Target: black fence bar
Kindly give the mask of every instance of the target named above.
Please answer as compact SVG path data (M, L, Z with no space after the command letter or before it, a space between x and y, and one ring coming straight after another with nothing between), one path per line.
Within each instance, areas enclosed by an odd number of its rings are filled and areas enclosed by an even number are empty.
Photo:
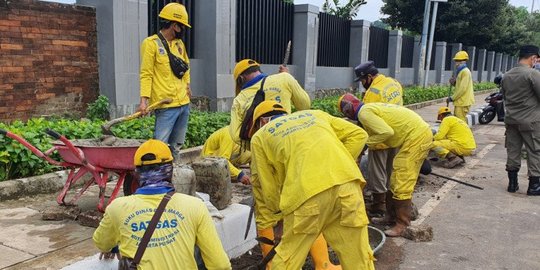
M401 67L404 68L412 68L413 66L413 61L414 41L414 36L403 35L402 37L402 41L401 62Z
M261 0L257 1L251 0L237 0L236 35L236 60L239 61L243 59L249 58L265 64L282 64L288 40L292 40L293 34L294 4L285 3L283 0ZM291 64L292 53L288 63Z
M452 46L448 46L448 44L447 43L446 49L445 70L452 70L453 60L452 50Z
M389 30L373 26L370 26L369 52L368 56L369 60L372 60L378 68L388 68L388 52L389 34Z
M350 29L350 25L351 21L337 16L325 13L320 13L319 16L318 50L317 55L317 65L320 66L343 67L349 66Z
M162 8L169 3L174 2L180 3L184 5L188 13L189 20L189 24L194 27L193 23L194 7L191 0L148 0L148 34L151 35L156 34L159 30L159 18L158 16ZM194 45L193 32L188 28L186 28L187 31L183 38L184 43L190 59L195 57L193 49Z
M473 70L478 70L478 63L480 59L479 60L480 54L478 50L477 50L475 54L474 66Z
M432 49L430 61L430 70L435 70L435 66L436 52L435 46L433 46ZM435 42L434 43L435 45ZM427 62L427 59L426 60Z

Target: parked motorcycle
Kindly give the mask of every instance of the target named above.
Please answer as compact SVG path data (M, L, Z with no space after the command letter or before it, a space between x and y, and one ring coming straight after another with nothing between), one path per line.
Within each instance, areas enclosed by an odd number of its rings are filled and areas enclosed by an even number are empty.
M494 81L499 87L499 91L491 94L484 99L488 104L483 110L479 117L479 124L488 124L497 116L497 122L503 122L505 113L504 108L503 94L500 91L500 87L502 79L502 75L498 75Z

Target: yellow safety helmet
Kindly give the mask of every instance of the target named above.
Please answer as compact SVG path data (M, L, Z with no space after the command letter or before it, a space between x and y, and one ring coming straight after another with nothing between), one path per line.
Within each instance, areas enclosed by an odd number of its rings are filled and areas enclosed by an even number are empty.
M167 145L163 142L159 140L151 139L142 144L137 150L134 156L134 166L141 166L148 165L165 163L173 161L173 157L171 151Z
M458 51L455 55L453 59L455 61L465 61L469 59L468 53L465 51Z
M442 120L443 116L445 116L447 114L451 114L451 111L449 107L442 107L440 108L439 108L437 116L437 120Z
M268 113L273 112L279 112L288 113L284 107L278 102L274 100L266 100L262 102L255 108L253 115L252 125L249 133L249 137L253 136L255 132L254 127L256 126L256 122L258 121L260 117Z
M169 3L160 11L159 16L161 18L170 21L178 22L190 28L192 28L191 27L188 22L188 14L186 9L184 5L177 3Z
M236 86L236 95L238 95L240 91L240 85L238 85L238 79L241 74L249 68L251 67L260 66L260 64L254 60L250 59L243 59L236 64L233 72L233 76Z

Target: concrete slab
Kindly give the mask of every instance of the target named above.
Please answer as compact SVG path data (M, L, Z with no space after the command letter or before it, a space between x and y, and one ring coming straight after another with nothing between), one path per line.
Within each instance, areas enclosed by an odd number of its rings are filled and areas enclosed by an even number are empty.
M8 247L1 245L0 246L0 269L4 269L2 268L24 261L33 258L34 256L24 252Z
M254 247L257 243L255 239L256 233L255 219L253 217L247 238L244 241L244 235L250 211L250 207L239 204L233 204L228 207L220 211L225 217L221 220L216 222L216 228L224 248L230 258L235 258L240 256Z

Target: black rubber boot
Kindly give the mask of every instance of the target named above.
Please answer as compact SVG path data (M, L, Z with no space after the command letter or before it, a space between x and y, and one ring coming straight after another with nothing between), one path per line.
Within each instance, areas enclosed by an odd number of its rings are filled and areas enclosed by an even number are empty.
M509 182L507 190L509 192L514 193L519 190L518 179L518 171L508 171L508 176Z
M527 192L527 195L534 196L540 196L540 177L536 176L538 177L529 177L529 184Z

